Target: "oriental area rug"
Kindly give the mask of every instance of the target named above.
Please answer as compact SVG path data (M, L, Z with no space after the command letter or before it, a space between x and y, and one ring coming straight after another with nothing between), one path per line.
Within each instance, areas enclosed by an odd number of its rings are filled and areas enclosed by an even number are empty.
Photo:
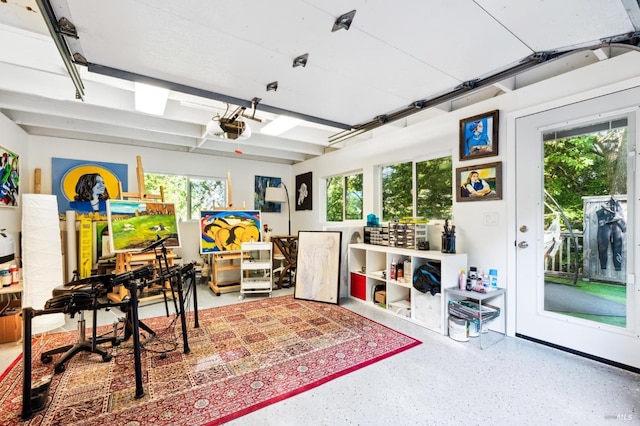
M32 383L43 377L53 375L46 407L24 422L20 418L22 407L23 360L20 356L0 378L0 425L181 425L213 425L223 423L323 384L331 380L418 345L419 341L336 305L294 299L292 295L251 301L199 311L199 328L193 328L193 312L189 313L188 334L189 353L184 354L181 328L174 315L143 320L157 335L146 337L143 333L141 357L144 396L135 399L136 384L132 338L115 347L104 345L114 358L104 363L100 355L88 353L78 354L66 363L65 372L53 374L53 362L44 365L40 360L40 352L74 342L77 332L52 334L33 340ZM108 328L99 327L99 332L108 332ZM61 356L54 355L54 362Z

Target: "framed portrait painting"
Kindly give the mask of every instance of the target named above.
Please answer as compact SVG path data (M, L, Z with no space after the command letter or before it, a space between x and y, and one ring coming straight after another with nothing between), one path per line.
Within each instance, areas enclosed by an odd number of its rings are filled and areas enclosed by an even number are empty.
M459 168L456 169L456 180L457 186L456 197L456 201L461 202L471 201L498 200L502 200L502 162L490 163Z
M341 259L341 232L331 231L299 231L298 238L296 273L296 284L294 294L294 298L334 304L338 304L339 298L340 267Z
M312 210L312 172L309 172L296 176L296 211L307 210Z
M52 194L57 195L59 214L64 215L67 210L75 210L78 215L97 214L101 217L106 218L107 214L106 200L119 198L120 187L126 192L128 183L128 168L127 164L112 163L58 158L53 157L52 162Z
M460 129L459 144L460 160L467 160L484 157L497 156L498 152L499 109L460 120Z

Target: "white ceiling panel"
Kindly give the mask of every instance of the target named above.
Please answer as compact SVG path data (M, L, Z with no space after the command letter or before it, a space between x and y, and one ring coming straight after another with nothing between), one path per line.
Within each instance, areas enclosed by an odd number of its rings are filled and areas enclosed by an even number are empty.
M540 0L515 2L507 0L477 0L478 4L533 51L545 51L592 43L602 38L637 31L633 26L624 2L619 0L564 0L560 1Z
M292 164L344 145L330 140L343 130L352 141L366 141L368 136L347 129L374 129L390 117L391 131L417 122L430 114L419 114L404 122L392 122L415 112L410 105L462 90L465 96L449 100L444 109L464 106L606 58L611 53L566 56L520 75L474 91L473 83L525 61L536 51L570 51L572 47L592 47L600 40L627 33L629 46L640 21L640 7L632 0L475 0L408 0L392 2L387 0L247 0L243 2L143 0L43 0L55 14L54 27L63 16L76 27L78 38L48 33L43 13L34 0L0 1L0 37L5 43L0 54L0 109L28 132L66 137L155 147L212 155L232 155L239 142L245 157ZM150 116L134 109L133 80L168 86L171 90L164 116ZM252 128L253 135L243 143L204 133L211 118L229 117L239 104L248 107L239 118ZM263 136L259 130L281 113L306 117L298 126L278 136ZM53 39L60 38L68 56L74 54L84 93L80 101ZM356 13L350 28L331 31L337 17L354 9ZM308 62L305 67L292 65L294 57L308 53ZM278 81L278 90L267 91L267 84ZM253 98L259 98L255 112L250 107ZM78 62L82 56L89 64L88 68Z

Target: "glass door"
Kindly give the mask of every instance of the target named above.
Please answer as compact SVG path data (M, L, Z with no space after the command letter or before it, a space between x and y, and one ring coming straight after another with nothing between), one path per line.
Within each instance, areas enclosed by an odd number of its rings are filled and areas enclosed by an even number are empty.
M607 96L521 118L516 120L517 220L517 320L516 331L518 335L552 344L591 356L639 368L640 340L636 335L635 273L637 261L635 251L635 218L637 180L635 168L637 162L636 137L637 108L624 105L630 93Z

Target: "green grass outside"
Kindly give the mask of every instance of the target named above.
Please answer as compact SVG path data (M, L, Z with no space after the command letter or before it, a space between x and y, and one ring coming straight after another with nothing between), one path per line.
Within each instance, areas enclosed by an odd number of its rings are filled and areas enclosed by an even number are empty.
M598 296L608 300L626 305L626 293L627 289L625 285L620 285L591 281L579 281L576 284L575 288L586 293ZM571 313L564 313L567 315L588 320L620 327L626 327L626 317L618 317ZM569 285L573 286L573 280L557 277L546 276L544 281L555 283Z

